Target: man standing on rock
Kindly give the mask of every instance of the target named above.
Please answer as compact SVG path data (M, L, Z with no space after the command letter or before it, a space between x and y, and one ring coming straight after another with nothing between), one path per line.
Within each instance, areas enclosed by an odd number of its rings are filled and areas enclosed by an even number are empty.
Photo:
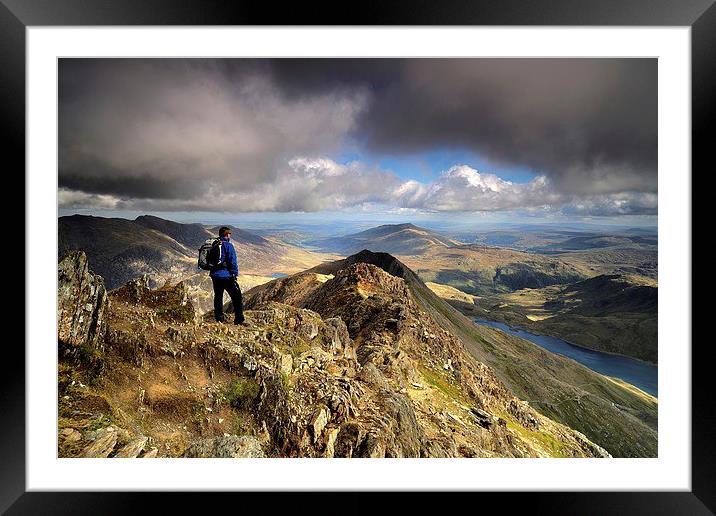
M221 249L222 259L220 264L210 271L210 276L212 279L214 294L214 314L217 322L226 322L223 313L223 297L224 291L228 292L234 308L235 315L234 324L241 325L245 325L242 304L242 296L240 288L237 281L238 271L237 256L233 245L230 241L231 231L230 227L222 226L219 231L219 237L221 241Z

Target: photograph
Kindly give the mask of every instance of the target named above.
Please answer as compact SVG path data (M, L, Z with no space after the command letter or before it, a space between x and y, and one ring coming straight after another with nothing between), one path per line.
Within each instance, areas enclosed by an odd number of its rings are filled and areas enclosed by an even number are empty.
M56 457L64 458L409 458L492 459L515 458L659 458L659 386L667 399L669 383L658 383L660 347L658 316L659 267L660 63L653 57L59 57L57 65L57 340Z
M391 493L399 494L401 511L416 516L465 501L479 512L491 504L534 515L716 515L716 422L709 341L693 330L709 305L694 298L694 286L704 290L693 244L702 242L706 188L694 188L712 162L716 108L716 0L501 0L383 2L345 5L198 0L0 0L0 118L3 131L7 238L24 240L8 247L7 292L18 298L11 282L24 281L23 344L16 343L16 308L7 312L0 394L0 514L128 514L158 502L164 512L188 513L191 502L248 512L334 509L348 515L382 512Z

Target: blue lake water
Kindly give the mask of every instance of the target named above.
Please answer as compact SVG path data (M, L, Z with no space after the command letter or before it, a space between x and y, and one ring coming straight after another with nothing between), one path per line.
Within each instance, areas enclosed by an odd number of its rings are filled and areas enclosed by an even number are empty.
M592 350L571 344L556 337L533 334L523 330L512 328L503 323L478 319L474 319L476 323L498 329L504 332L524 339L552 352L571 358L585 366L599 373L621 379L654 396L658 396L658 367L644 362L627 357Z

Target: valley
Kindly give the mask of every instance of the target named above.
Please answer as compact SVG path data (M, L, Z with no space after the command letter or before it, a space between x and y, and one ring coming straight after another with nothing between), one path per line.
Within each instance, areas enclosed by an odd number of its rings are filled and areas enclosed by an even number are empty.
M611 236L599 235L575 236L575 230L550 235L552 252L543 254L534 250L521 250L478 244L426 245L423 241L414 247L415 235L403 240L405 254L395 253L397 257L410 268L437 293L468 316L504 323L541 335L553 336L574 344L594 350L620 354L653 363L658 361L657 332L658 291L655 236L650 233ZM382 238L393 241L405 231L402 226L393 227L381 226ZM538 238L547 238L543 229L536 232ZM421 235L432 235L432 231L421 228Z
M658 307L658 288L656 282L645 276L600 275L566 285L557 285L540 289L523 289L507 293L460 299L456 296L447 300L454 306L469 316L503 323L542 335L551 335L590 349L629 356L652 363L658 363L657 317Z
M658 396L658 368L651 364L621 355L606 353L571 344L565 341L551 336L534 334L529 332L511 327L506 324L477 318L473 320L479 325L486 326L498 329L503 332L532 342L547 350L572 359L594 371L604 375L612 379L630 384L635 388L644 391L643 395Z

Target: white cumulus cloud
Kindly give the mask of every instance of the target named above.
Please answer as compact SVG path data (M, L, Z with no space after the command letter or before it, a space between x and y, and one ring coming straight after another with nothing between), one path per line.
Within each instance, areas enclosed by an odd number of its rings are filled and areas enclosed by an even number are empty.
M417 207L434 211L494 211L546 205L559 201L559 197L550 186L546 177L540 175L527 183L513 183L490 173L481 173L467 165L456 165L443 172L436 182L426 185L413 181L404 184L394 192L395 200L403 207Z
M114 195L86 193L63 188L59 190L59 207L152 211L175 210L199 211L210 205L214 211L235 212L308 212L345 210L358 211L380 211L392 213L448 212L472 212L513 211L555 213L579 216L608 216L658 213L658 199L655 193L631 192L585 195L559 193L546 176L538 176L526 183L515 183L491 173L484 173L466 165L456 165L442 172L435 181L428 183L402 179L390 171L368 166L360 162L340 163L326 157L294 156L277 170L272 181L266 181L237 188L227 188L223 182L210 183L201 195L179 203L174 199L150 198L146 199L124 198Z

